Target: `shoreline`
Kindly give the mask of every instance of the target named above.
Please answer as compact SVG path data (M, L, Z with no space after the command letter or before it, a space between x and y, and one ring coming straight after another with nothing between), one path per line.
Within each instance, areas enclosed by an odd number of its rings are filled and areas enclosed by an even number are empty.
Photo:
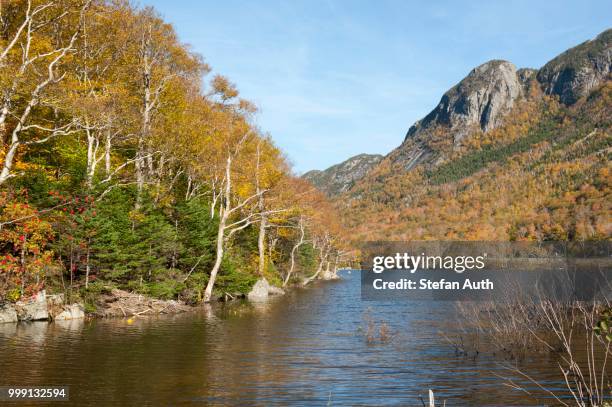
M64 293L47 294L44 289L28 300L11 303L0 304L0 324L38 322L46 321L50 323L55 321L127 318L168 315L174 315L197 311L207 306L243 301L254 304L267 302L275 298L286 294L288 289L303 288L301 285L289 286L284 289L269 284L265 279L259 281L249 293L224 293L214 301L192 305L180 300L164 300L129 291L113 288L97 296L95 300L96 311L87 311L84 302L66 303ZM332 281L340 279L334 272L334 278L321 278L316 281Z

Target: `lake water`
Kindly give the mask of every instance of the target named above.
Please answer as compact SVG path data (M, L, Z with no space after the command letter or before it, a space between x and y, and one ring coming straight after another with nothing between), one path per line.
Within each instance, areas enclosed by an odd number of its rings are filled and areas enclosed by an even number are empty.
M124 319L0 325L0 385L70 385L70 401L58 405L156 405L333 405L421 405L420 396L427 397L428 389L433 389L438 400L446 400L446 405L544 405L521 392L505 386L503 377L511 373L500 364L509 362L491 356L465 357L459 356L440 332L448 332L456 325L452 304L441 302L361 302L359 272L343 273L340 281L319 283L311 288L296 290L266 305L233 305L179 315L136 319L131 325ZM547 355L521 362L522 368L543 383L554 388L560 386L558 369ZM385 343L368 343L365 333L369 320L388 323L393 338Z

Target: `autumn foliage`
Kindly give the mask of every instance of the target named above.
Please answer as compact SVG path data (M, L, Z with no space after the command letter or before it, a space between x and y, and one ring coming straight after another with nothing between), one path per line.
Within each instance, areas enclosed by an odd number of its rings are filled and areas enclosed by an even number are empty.
M434 166L418 166L410 171L401 170L387 159L339 201L350 227L358 240L383 239L416 240L578 240L609 239L612 235L612 198L610 157L612 141L609 131L612 101L612 83L607 83L571 107L563 106L553 99L534 92L527 98L519 102L500 127L485 133L478 131L465 138L459 146L452 148L450 139L438 144L447 157Z
M257 278L265 277L274 283L298 283L316 273L317 268L338 264L341 228L332 208L311 186L297 181L284 157L271 138L255 125L256 106L242 98L236 85L219 73L206 80L212 68L180 41L174 29L151 8L139 8L126 1L82 0L9 0L0 9L0 301L15 300L44 288L83 297L93 311L96 293L116 287L164 298L180 298L190 302L209 301L219 295L245 293Z

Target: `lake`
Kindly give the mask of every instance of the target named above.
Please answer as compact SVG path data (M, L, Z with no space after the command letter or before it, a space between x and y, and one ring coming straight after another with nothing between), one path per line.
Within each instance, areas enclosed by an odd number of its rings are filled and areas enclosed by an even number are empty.
M451 332L457 325L452 302L378 302L360 301L360 273L342 271L342 280L318 283L309 288L293 290L284 296L263 305L235 304L178 315L135 319L131 324L122 319L0 325L0 385L70 385L70 401L59 405L322 405L399 405L420 406L420 397L427 398L428 389L433 389L438 400L446 400L446 405L543 405L522 392L509 388L502 377L511 375L501 364L513 362L491 356L465 357L457 354L441 332ZM520 362L520 366L535 378L551 387L561 387L558 369L550 356L543 355ZM368 321L388 324L390 335L387 341L369 343L366 337ZM529 389L535 387L522 381Z

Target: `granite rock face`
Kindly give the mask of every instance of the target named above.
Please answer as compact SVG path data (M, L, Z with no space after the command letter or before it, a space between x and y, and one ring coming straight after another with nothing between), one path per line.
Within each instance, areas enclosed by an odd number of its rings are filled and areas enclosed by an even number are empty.
M410 127L402 144L388 155L392 162L401 164L406 171L421 163L427 162L435 164L440 155L428 146L428 142L437 136L450 141L451 145L456 145L467 135L476 130L488 131L501 125L504 117L514 105L516 100L524 95L526 85L535 74L529 70L518 71L512 63L501 60L491 60L475 68L462 80L443 95L438 105L426 116Z
M374 154L361 154L350 158L339 164L337 164L322 171L318 170L309 171L301 177L309 181L320 190L329 196L334 196L347 191L359 180L365 176L370 170L382 160L383 156Z
M483 131L487 131L498 126L505 113L509 111L518 97L522 95L522 84L515 66L510 62L498 60L492 60L475 68L461 81L443 95L438 105L424 118L413 125L406 134L406 139L417 136L436 126L443 126L457 142L476 126L480 127Z
M385 157L362 154L322 171L313 171L302 175L332 198L351 189L357 180L362 178L383 160L392 164L400 171L408 171L419 165L434 167L445 161L465 137L477 131L487 132L501 125L506 116L521 98L537 97L540 90L549 95L556 95L563 104L570 105L611 79L612 43L612 28L594 38L564 52L547 63L540 69L525 68L517 69L512 63L501 60L491 60L475 68L463 79L444 94L436 107L428 114L410 127L401 145L392 151Z
M573 104L581 97L586 95L593 89L610 78L612 54L612 28L594 38L564 52L547 63L538 71L537 78L546 94L558 95L561 102L567 105Z

